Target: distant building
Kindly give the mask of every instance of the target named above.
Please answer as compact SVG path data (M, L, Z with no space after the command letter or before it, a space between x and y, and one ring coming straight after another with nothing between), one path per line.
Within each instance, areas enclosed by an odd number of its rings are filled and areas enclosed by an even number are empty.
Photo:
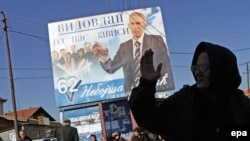
M0 116L3 115L3 109L4 109L3 105L7 100L2 98L1 96L0 99Z
M17 111L18 127L19 130L25 130L27 135L34 139L44 138L53 137L55 128L62 125L58 122L56 122L54 118L41 107L30 107L30 108ZM12 112L8 112L1 115L0 116L0 135L4 140L5 141L11 141L15 138L14 119L14 113Z
M12 129L14 126L13 120L11 120L7 119L2 116L0 116L0 124L1 122L0 127L0 134L1 132L1 131L5 131L9 129Z
M27 109L19 110L17 111L17 115L18 119L26 120L31 119L37 119L41 116L43 116L49 118L49 121L54 121L56 120L41 107L31 107ZM13 117L14 113L12 112L8 112L3 114L5 115L3 116L8 117Z

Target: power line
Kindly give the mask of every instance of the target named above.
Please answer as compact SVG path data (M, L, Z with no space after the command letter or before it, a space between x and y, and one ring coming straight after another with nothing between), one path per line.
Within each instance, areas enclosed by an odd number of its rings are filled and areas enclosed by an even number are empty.
M7 30L14 33L21 34L25 36L28 36L36 38L47 41L49 40L48 38L40 36L33 34L23 32L14 30ZM190 55L194 53L189 52L169 52L170 54L181 55ZM50 70L52 69L36 68L26 68L28 69L23 68L19 68L14 70ZM163 36L165 37L166 36L162 33L153 25L148 21L145 18L146 23L148 23L150 25L158 32ZM232 50L234 52L238 52L242 51L249 50L250 48L244 48L240 49ZM20 17L21 16L16 16L12 15L13 17L17 17L21 19L24 19L30 21L34 21L34 20L26 18ZM139 0L138 2L138 7L139 5ZM0 68L0 70L2 69L3 71L3 68ZM0 36L0 37L1 38L3 35ZM133 2L129 3L132 4L132 3ZM126 3L122 4L125 5L125 4ZM126 13L128 14L127 11ZM244 62L243 64L245 64ZM242 65L241 63L240 65ZM111 8L111 5L110 6Z
M249 62L250 64L250 61L249 61L239 64L239 66L248 64Z
M30 22L21 22L24 23L28 24L30 23L34 23L34 25L39 25L37 24L45 25L41 23L43 22L42 21L36 20L29 18L19 16L11 14L8 13L9 16L11 20L9 21L13 21L16 19L12 20L11 18L13 17L28 21ZM15 33L24 35L37 38L43 40L48 41L50 40L46 37L43 37L38 35L27 33L21 31L13 30L7 30L14 33ZM148 21L145 18L145 22L148 24L160 34L165 37L165 35L158 30L160 29L158 29ZM170 52L170 54L192 54L194 53L186 52ZM250 48L241 48L243 49L232 50L235 52L246 50L249 50ZM123 1L123 6L125 6L125 1ZM130 2L131 7L132 6L132 2ZM0 37L1 39L3 35L0 35ZM138 1L138 7L139 5L139 0ZM146 30L149 32L151 31ZM124 9L126 8L124 7L123 7ZM111 8L111 3L110 6ZM126 13L128 14L127 11ZM110 4L110 1L109 2Z
M52 76L41 76L37 77L17 77L13 78L16 80L25 79L48 79L49 78L50 79L54 77Z
M13 14L7 13L8 22L9 21L16 21L22 23L36 25L34 26L46 25L43 23L47 23L46 22L35 19L24 17L18 16ZM22 20L17 20L20 19ZM26 21L28 22L23 22ZM15 18L12 18L13 17Z
M19 31L9 30L7 30L11 32L20 34L33 37L43 40L48 41L49 39L45 37L43 37L36 35L28 33L26 33Z
M232 50L235 52L247 50L249 50L250 48L244 48L240 49Z
M192 54L194 53L184 52L168 52L171 54L182 54L180 55L187 54Z
M11 68L14 70L52 70L52 68ZM9 68L0 68L0 70L7 70Z
M170 54L178 54L182 55L189 54L187 55L192 54L193 54L195 53L187 52L170 52ZM248 50L250 50L250 48L241 48L243 49L239 49L231 50L234 52L238 52Z
M36 76L32 77L34 76L30 77L26 76L27 77L15 77L12 79L17 80L31 79L50 79L54 77L52 76ZM0 79L11 79L8 77L0 77Z
M18 31L9 31L12 32L24 35L33 37L47 41L50 39L47 39L47 38L36 35L31 34ZM194 53L189 52L168 52L171 54L178 54L182 55L189 54L187 55L192 54ZM250 48L243 48L239 49L231 50L234 52L238 52L242 51L249 50Z

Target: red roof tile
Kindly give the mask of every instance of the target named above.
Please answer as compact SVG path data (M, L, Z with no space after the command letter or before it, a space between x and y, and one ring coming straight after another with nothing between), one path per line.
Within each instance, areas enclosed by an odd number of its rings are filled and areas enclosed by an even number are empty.
M29 107L31 108L21 110L17 110L17 117L20 118L28 119L29 118L38 110L42 107ZM12 116L15 114L12 112L8 112L3 115L7 116Z

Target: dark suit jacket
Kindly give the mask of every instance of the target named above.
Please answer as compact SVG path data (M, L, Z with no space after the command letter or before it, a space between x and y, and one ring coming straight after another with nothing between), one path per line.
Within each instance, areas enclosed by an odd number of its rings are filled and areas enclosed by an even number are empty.
M59 62L61 65L65 65L66 63L65 59L62 57L60 57Z
M105 71L111 74L115 72L122 67L123 69L125 82L124 87L126 93L130 93L131 89L135 86L135 63L133 57L133 40L131 39L121 44L116 54L113 59L113 60L109 59L106 63L101 63L101 65ZM143 39L142 54L147 50L151 48L154 53L154 61L155 69L159 63L163 63L162 70L161 72L162 76L168 73L167 82L164 81L166 84L159 86L156 87L158 92L159 91L173 89L174 89L174 86L172 72L169 57L167 53L167 49L162 37L158 35L149 35L145 34Z
M56 136L58 141L79 141L79 138L77 128L69 126L65 125L67 126L62 126L58 128L57 128L56 132Z

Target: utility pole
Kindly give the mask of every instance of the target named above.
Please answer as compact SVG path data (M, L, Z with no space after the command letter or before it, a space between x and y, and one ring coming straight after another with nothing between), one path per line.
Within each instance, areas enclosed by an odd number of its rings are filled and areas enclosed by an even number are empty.
M250 90L248 89L250 89L249 86L250 88L249 83L249 69L248 64L249 62L246 63L246 67L247 81L247 92L249 96L250 91L249 93Z
M14 86L13 75L11 61L9 46L8 38L7 27L5 15L3 11L1 11L2 17L3 29L5 34L6 50L7 58L8 62L9 74L11 93L12 101L13 110L14 122L15 133L16 135L16 141L18 138L18 130L17 113L16 108L15 91Z

